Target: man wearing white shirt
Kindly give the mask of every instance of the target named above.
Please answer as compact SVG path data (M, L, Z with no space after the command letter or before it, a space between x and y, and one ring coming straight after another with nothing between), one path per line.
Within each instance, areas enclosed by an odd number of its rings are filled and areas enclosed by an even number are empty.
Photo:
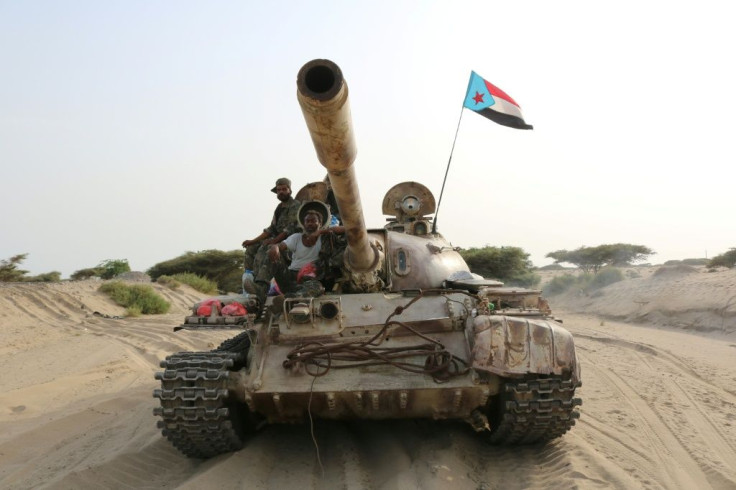
M295 291L297 284L297 277L300 270L310 264L314 264L318 259L322 244L322 236L329 233L340 234L344 233L343 226L322 227L323 215L317 210L308 210L304 213L302 223L305 231L301 233L296 233L289 236L283 241L278 244L271 245L269 251L269 257L274 268L274 276L282 293L291 293ZM281 255L287 250L292 252L291 264L287 267Z

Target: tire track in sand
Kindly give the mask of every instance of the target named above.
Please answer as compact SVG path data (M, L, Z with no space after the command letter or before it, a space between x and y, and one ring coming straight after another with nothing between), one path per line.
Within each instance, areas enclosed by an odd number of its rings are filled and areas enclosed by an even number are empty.
M672 432L669 427L629 383L615 372L599 366L585 355L581 358L585 363L585 368L594 370L597 375L607 382L607 386L615 389L623 399L633 410L635 415L644 422L641 427L641 433L650 444L653 455L653 461L656 466L659 479L666 488L681 488L685 489L700 488L706 488L710 486L709 479L701 469L698 463Z
M736 443L724 435L724 426L729 424L729 416L736 406L736 396L730 391L713 383L686 360L667 350L650 345L607 336L603 337L598 331L596 336L578 335L580 337L628 349L652 374L656 373L657 396L648 392L647 397L653 397L656 402L648 402L655 412L700 466L715 486L719 487L724 485L736 487ZM647 382L656 378L649 376ZM721 420L716 420L720 416Z
M733 443L723 435L723 427L712 419L714 415L712 408L703 405L710 399L724 394L722 390L709 383L698 375L688 376L691 372L689 367L673 354L663 359L656 356L646 356L641 353L636 353L642 363L650 368L652 372L667 372L668 376L661 376L659 382L666 388L664 394L672 398L665 402L669 418L662 416L664 423L671 427L671 431L699 464L711 482L716 487L736 486L736 450ZM682 366L686 367L677 374L676 370ZM697 392L701 395L698 399L692 394Z

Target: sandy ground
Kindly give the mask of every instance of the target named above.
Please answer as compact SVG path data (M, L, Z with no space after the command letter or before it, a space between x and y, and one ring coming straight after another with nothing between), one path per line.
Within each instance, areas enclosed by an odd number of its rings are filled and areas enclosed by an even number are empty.
M124 312L96 291L100 282L88 281L53 284L0 284L0 488L81 488L283 489L298 488L462 489L597 488L736 489L736 298L736 270L708 273L702 270L670 270L658 274L655 268L596 292L576 291L550 301L575 338L583 376L581 419L571 432L544 447L501 448L490 446L463 423L425 421L359 422L315 422L319 458L308 425L266 427L240 451L203 461L184 458L161 436L152 413L159 359L174 351L212 349L229 335L223 333L173 332L190 304L202 296L187 287L177 292L157 287L174 304L170 315L132 319L111 319L93 315L94 311L113 316Z

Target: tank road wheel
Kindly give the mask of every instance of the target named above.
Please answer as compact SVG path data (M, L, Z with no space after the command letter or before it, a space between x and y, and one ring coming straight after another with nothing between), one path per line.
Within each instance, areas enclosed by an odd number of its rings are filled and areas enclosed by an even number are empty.
M574 408L582 404L581 400L574 397L576 386L569 380L551 377L552 378L533 378L521 380L509 380L504 383L501 393L491 401L488 414L491 427L490 442L494 444L528 444L548 441L561 436L573 426L580 413Z
M225 342L212 352L183 352L171 355L160 363L164 371L156 373L156 379L161 381L161 388L154 390L153 396L159 399L161 406L154 409L154 415L162 417L157 426L162 429L162 434L178 449L187 456L195 458L207 458L242 448L247 434L255 431L255 419L246 406L231 397L227 385L231 373L245 368L250 339L246 334L245 341L240 335Z

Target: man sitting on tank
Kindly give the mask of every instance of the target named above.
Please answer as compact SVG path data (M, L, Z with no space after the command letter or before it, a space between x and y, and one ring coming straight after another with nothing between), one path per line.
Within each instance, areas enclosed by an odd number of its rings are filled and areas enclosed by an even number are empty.
M281 292L286 295L318 296L324 292L326 286L331 287L334 283L335 277L334 270L335 264L339 264L337 257L344 251L344 241L342 237L345 228L341 226L322 226L331 219L326 206L317 200L302 204L298 214L299 220L304 232L292 234L280 243L269 245L268 254L270 261L268 273L259 273L255 278L255 282L246 281L246 289L252 291L263 301L271 277L275 278ZM291 252L291 261L288 260L287 251Z
M299 230L299 224L297 216L301 203L292 197L291 182L289 178L280 178L276 180L276 185L271 190L280 202L274 211L271 223L260 235L253 239L249 239L242 242L242 246L246 249L245 256L245 269L254 271L256 277L262 267L267 274L269 268L267 257L268 249L270 245L279 243L287 237Z

